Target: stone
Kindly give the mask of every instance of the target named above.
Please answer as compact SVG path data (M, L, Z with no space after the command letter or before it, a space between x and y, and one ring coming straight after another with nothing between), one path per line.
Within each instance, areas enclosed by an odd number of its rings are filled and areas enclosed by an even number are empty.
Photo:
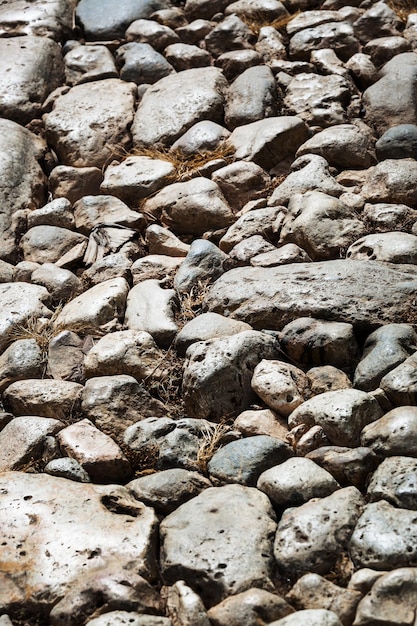
M180 41L179 35L173 29L174 25L170 27L162 22L155 21L150 19L139 19L132 22L126 31L125 37L128 42L132 41L140 43L146 43L151 45L156 50L161 52L168 46ZM155 18L158 12L154 12L153 17Z
M305 29L312 28L324 24L342 21L342 14L335 10L326 10L327 8L323 10L310 10L301 12L290 21L287 26L287 33L291 36Z
M133 330L123 330L108 334L99 339L88 353L84 361L84 373L87 378L102 376L110 376L126 374L140 380L156 374L155 365L162 357L162 353L157 347L150 334L146 332Z
M213 174L212 179L217 183L233 210L239 211L249 202L263 197L271 182L270 178L262 168L254 163L242 161L236 161L219 169Z
M216 26L208 33L204 39L205 46L212 56L216 57L231 50L251 48L251 44L253 44L256 38L254 34L246 24L235 13L227 16Z
M296 626L301 623L309 624L309 626L342 626L342 623L334 612L324 609L307 609L305 610L298 611L291 615L269 624L269 626Z
M217 450L208 463L207 467L210 479L217 484L228 483L236 483L255 487L260 475L270 468L279 465L294 454L289 445L273 437L262 435L256 435L252 437L230 442Z
M389 456L417 456L417 408L413 406L401 406L393 409L376 421L366 426L361 433L361 445L370 447L375 453L382 457Z
M355 387L366 391L370 391L378 387L383 377L388 373L406 360L411 354L417 350L417 337L412 326L407 324L389 324L379 328L368 336L365 342L362 357L355 371L354 380Z
M348 588L360 591L364 595L368 593L372 587L375 582L386 572L376 570L368 568L362 568L353 573L350 580L348 584Z
M100 260L95 262L87 269L82 274L82 278L86 287L89 288L108 280L111 280L115 278L122 278L129 281L131 280L131 272L132 260L130 259L122 253L113 253L106 256Z
M329 573L340 556L341 552L347 549L351 537L365 501L356 487L348 487L336 491L327 497L313 500L300 506L288 509L284 512L278 527L275 539L275 558L280 572L293 575L311 572L321 574Z
M107 324L115 322L124 315L127 296L129 291L129 286L127 282L124 278L115 278L94 286L89 289L65 305L56 320L57 326L63 329L68 328L72 329L76 328L80 328L84 330L91 329L97 329Z
M147 84L153 84L174 72L174 68L163 55L158 52L148 43L129 42L121 46L116 50L115 57L117 62L120 67L120 78L128 82L132 82L138 85Z
M293 34L290 40L289 54L290 58L296 60L309 61L311 52L322 49L333 49L342 61L348 61L350 57L356 53L360 52L360 45L353 28L349 23L335 21L317 25L313 27L303 29Z
M10 119L21 124L27 124L30 120L41 117L42 104L53 90L61 85L64 79L64 66L60 46L48 38L28 35L0 38L0 73L1 77L0 88L0 117ZM15 63L18 58L20 63Z
M110 161L114 153L128 147L130 139L128 130L133 120L136 85L116 79L105 79L75 86L67 93L57 98L52 111L44 116L47 142L53 147L63 165L79 167L96 167L101 168Z
M282 441L287 442L286 437L289 431L286 421L269 409L259 410L251 410L249 409L241 413L236 419L233 425L234 430L241 432L243 436L249 437L259 435L266 435L273 437Z
M417 237L411 234L402 232L385 232L387 233L368 234L354 242L348 249L346 254L347 258L364 260L368 259L388 262L390 263L417 264Z
M414 353L393 369L383 376L380 382L380 386L386 394L392 403L402 405L415 405L417 363L416 361L417 353Z
M355 622L356 626L371 626L376 620L398 626L403 625L407 626L412 624L416 592L416 568L408 567L404 567L383 574L374 583L372 587L358 605Z
M393 456L384 459L373 474L368 486L367 493L371 502L375 502L382 499L399 508L417 510L417 491L415 482L415 478L417 465L417 460L406 456Z
M174 468L157 472L146 476L142 476L131 481L126 486L134 496L145 504L154 508L157 513L165 516L171 513L181 505L195 497L205 489L213 485L210 481L197 472L193 472L180 468Z
M77 411L79 407L81 394L83 390L82 385L68 381L43 379L44 380L32 379L26 379L12 383L4 392L3 396L5 404L10 407L11 411L14 415L36 415L42 417L48 417L60 419L70 419Z
M14 37L18 35L39 35L45 37L49 37L57 41L61 41L64 36L68 36L72 29L72 20L73 2L64 0L45 0L41 2L34 3L29 0L24 0L20 2L7 3L1 6L0 13L0 37Z
M279 232L280 223L283 217L283 207L279 206L254 209L240 215L232 225L228 229L219 242L219 246L222 251L228 253L239 243L254 235L264 235L270 240L275 241Z
M413 286L414 266L390 266L374 261L335 260L315 263L301 263L270 268L249 267L233 269L223 274L209 290L205 298L206 309L249 323L255 328L280 329L294 319L307 316L352 324L356 328L368 329L389 322L406 323L410 320L407 305L414 299Z
M87 40L108 40L122 38L128 26L136 20L140 19L149 18L154 11L169 8L168 3L164 0L123 0L118 3L116 11L112 0L105 0L99 7L94 0L81 0L78 4L76 11L76 18L84 33Z
M65 64L66 83L72 86L78 84L111 78L118 78L115 62L111 52L103 45L92 46L78 45L73 48L66 53L64 58Z
M52 476L60 477L79 482L85 483L91 482L89 475L79 463L74 458L64 457L51 460L44 468L44 472Z
M52 419L44 417L30 416L22 416L13 418L0 432L0 472L6 472L21 469L26 464L42 457L46 437L57 433L63 426L62 422L56 419Z
M159 346L168 347L173 340L178 330L174 318L174 314L177 304L177 295L174 289L164 289L160 286L160 282L156 280L145 280L135 285L130 291L127 300L124 325L130 330L145 331L150 334Z
M404 36L394 35L395 36L380 37L367 42L363 49L366 54L369 54L374 64L378 67L382 66L398 54L408 52L411 47L410 43Z
M79 200L74 205L74 217L77 230L87 236L89 235L94 227L104 224L116 224L127 227L141 230L144 224L144 219L142 214L129 208L124 202L113 195L100 195L98 196L85 196Z
M368 201L376 202L401 203L411 206L415 205L417 201L417 195L413 186L413 182L417 172L417 165L415 159L387 159L368 170L364 184L361 190L361 195Z
M255 267L273 267L286 264L297 263L302 263L311 261L311 260L307 253L301 248L295 244L290 243L282 245L280 248L274 250L256 255L250 259L250 264Z
M345 69L344 65L335 51L331 48L325 48L312 51L310 58L310 62L318 69L320 73L327 75L335 74L343 77L349 80L350 76L349 72Z
M185 15L188 20L192 20L197 18L210 19L216 14L223 11L227 5L227 0L186 0L186 3L184 7Z
M293 157L298 148L307 138L308 134L307 127L299 117L293 116L282 116L280 117L271 117L264 120L259 120L237 128L232 133L229 140L235 150L235 158L251 161L268 171L286 158Z
M35 339L28 339L15 340L0 356L0 392L4 391L8 385L19 380L23 380L27 378L43 378L45 368L44 355L41 348L37 343Z
M212 229L216 230L227 227L233 222L233 214L219 187L215 182L205 178L201 177L184 182L179 182L168 185L143 203L142 210L149 213L159 220L162 224L178 235L189 234L200 236L205 232Z
M148 249L150 255L166 255L174 257L186 257L190 249L190 246L182 241L168 229L162 227L157 224L152 224L145 230L145 238Z
M356 609L359 602L362 598L362 594L358 591L343 588L335 584L316 574L310 573L303 576L299 579L286 596L289 602L297 609L323 609L334 612L345 626L350 626L355 618Z
M111 611L86 622L86 626L173 626L172 622L169 618L153 615L140 614L132 611Z
M174 276L184 259L183 256L169 256L162 254L150 254L134 262L131 266L131 272L133 279L133 284L136 285L147 280L157 280L164 284L168 281L173 280Z
M31 274L31 282L45 287L51 295L52 299L56 302L63 302L69 300L79 294L82 290L82 283L73 272L56 266L52 263L45 263Z
M15 241L25 229L24 216L28 209L33 210L38 208L44 203L45 191L45 177L40 165L45 149L43 142L35 135L15 122L1 118L0 123L0 171L2 182L0 193L0 201L2 209L0 219L0 236L1 246L0 259L9 262L17 262L17 249Z
M151 580L156 577L156 562L154 548L155 534L157 521L153 510L134 500L125 488L113 485L99 486L72 481L43 474L37 475L19 472L1 474L1 523L4 542L3 555L14 571L23 567L26 573L24 583L9 572L2 572L2 598L0 606L3 613L28 601L33 609L49 613L52 607L71 593L82 580L81 586L107 589L107 598L111 588L132 575L130 562L135 561L135 572ZM21 523L22 518L33 521L29 528ZM83 590L78 587L78 602L82 602ZM32 567L33 557L41 567ZM94 532L91 532L91 519L94 519ZM81 615L73 615L80 624ZM13 502L13 515L9 514Z
M359 358L359 348L351 324L342 322L334 322L305 317L301 317L284 326L280 335L280 342L283 350L294 362L304 365L325 365L331 363L334 367L348 370L355 366Z
M365 89L369 87L380 78L379 73L372 61L370 56L360 52L353 55L345 64L345 68L351 72L355 81L361 89Z
M348 376L341 370L329 365L320 366L312 368L306 373L311 393L314 396L329 391L333 391L352 388L352 383Z
M229 88L225 110L225 121L228 128L232 130L239 126L267 118L277 116L279 111L278 102L278 93L276 84L271 69L263 65L247 69L235 79Z
M86 239L83 235L67 229L54 226L43 225L41 226L36 226L27 231L25 235L21 238L20 244L22 249L25 261L31 261L39 263L57 263L62 257L76 246L86 243Z
M223 487L207 489L164 519L161 525L161 565L163 578L169 584L181 578L200 595L205 605L210 607L232 594L238 593L256 585L267 590L271 590L272 558L272 538L276 526L272 509L266 496L253 488L237 485L228 485ZM200 547L210 541L210 552L202 552ZM241 522L237 533L236 522L236 511L238 511Z
M355 35L359 38L362 43L380 37L399 35L399 31L404 27L398 15L394 12L392 8L382 2L377 2L361 15L354 23L354 27Z
M56 198L39 209L35 209L30 212L27 219L28 229L36 226L43 225L58 226L69 229L75 229L75 223L72 208L70 201L65 198Z
M380 203L372 204L366 203L364 206L363 217L369 224L372 230L380 232L400 231L405 226L413 224L417 219L417 212L406 205L402 204Z
M223 114L224 98L223 94L227 84L220 70L212 67L192 69L165 77L156 84L148 88L140 103L136 112L132 128L134 146L151 146L159 142L168 145L175 141L194 124L204 119L221 123Z
M288 213L284 220L280 234L280 243L294 243L304 249L312 260L316 261L340 258L343 251L366 232L366 228L362 220L358 218L356 213L341 201L331 195L326 194L319 191L309 191L304 194L295 194L289 199Z
M307 154L295 160L291 166L292 171L286 178L273 192L268 201L268 205L287 205L292 197L296 194L305 194L310 191L321 192L326 195L338 197L346 190L342 185L333 178L327 161L322 157L312 154ZM351 221L355 224L354 216Z
M277 345L273 336L253 331L244 331L227 337L222 337L196 343L188 348L184 371L182 387L183 391L186 411L190 416L219 420L223 417L247 409L255 397L250 385L254 367L264 358L274 358L277 354Z
M227 257L217 246L209 241L202 239L195 239L192 243L186 257L176 273L174 280L174 288L180 293L189 293L200 284L202 284L215 281L224 271L223 267Z
M371 129L364 124L342 124L331 126L319 132L302 144L297 151L296 156L302 156L309 153L316 154L323 157L331 166L339 169L368 168L375 162L375 141L373 137Z
M188 348L193 344L200 341L206 341L211 339L233 335L245 331L252 330L250 326L243 322L238 322L214 313L203 313L186 323L176 336L175 341L175 348L180 356L184 356Z
M230 135L229 131L221 125L209 120L203 120L193 125L178 140L173 143L171 150L178 150L184 155L192 155L198 152L205 152L216 151Z
M388 159L417 158L417 126L413 124L401 124L388 129L377 141L375 147L378 160L380 161Z
M415 519L415 511L395 507L384 500L378 502L367 504L356 525L350 541L349 551L355 567L368 567L380 570L411 566L415 565L417 561L417 538L413 519Z
M46 289L43 287L22 282L16 282L14 283L6 283L0 284L0 353L4 352L10 343L14 332L18 331L18 328L24 326L29 323L29 320L44 317L50 317L52 314L46 305L50 302L50 297Z
M215 66L222 68L225 77L230 81L234 79L247 69L254 66L261 64L262 59L257 51L250 49L243 49L241 50L235 50L224 53L215 59Z
M284 417L288 417L294 409L304 402L309 396L308 381L303 371L291 364L275 360L263 360L255 367L252 379L251 384L253 390L265 403L268 407Z
M101 169L94 167L75 167L64 165L59 165L54 168L49 177L48 183L52 194L56 198L67 198L72 204L84 196L93 195L98 195L100 191L100 185L103 179Z
M98 427L110 433L119 435L127 427L150 416L162 416L166 412L163 404L151 396L137 381L133 376L126 375L103 376L87 379L81 398L81 409L84 415Z
M283 36L272 26L262 26L259 31L258 40L255 45L255 49L261 56L264 63L274 69L275 62L287 59L287 54Z
M207 51L202 49L197 46L184 43L175 43L166 47L164 51L165 57L177 72L179 72L195 68L210 66L211 57Z
M172 619L174 623L176 622L184 626L211 626L203 603L200 597L189 587L182 581L178 581L170 587L167 587L164 595L166 600L166 612Z
M392 127L401 124L417 124L417 110L413 96L417 79L417 54L413 52L405 52L394 56L380 71L380 78L363 93L363 103L366 113L367 124L375 127L380 135Z
M300 505L314 498L324 498L341 487L331 474L308 458L290 458L282 463L268 469L259 476L256 486L269 497L274 507L287 507Z
M327 127L347 123L346 108L350 101L351 95L350 86L345 78L333 74L329 76L321 76L317 74L302 73L293 77L287 88L284 103L288 111L302 119L310 125L316 126L322 129Z
M229 266L233 267L245 265L248 265L253 257L273 251L276 249L270 242L260 235L253 235L241 241L232 248L229 253L230 264Z
M333 445L354 447L359 445L361 431L366 425L379 419L383 413L378 402L371 394L355 389L344 389L340 390L327 392L314 397L302 404L292 412L289 418L290 429L303 423L309 426L318 425L322 427L329 440Z
M93 482L103 484L123 482L130 476L132 470L129 462L119 447L110 437L99 430L88 419L83 419L61 430L57 435L57 439L62 450L70 457L76 459L88 474Z
M262 17L267 21L273 21L278 19L287 17L288 13L283 4L278 0L236 0L228 5L225 10L225 15L234 14L248 16L258 18Z
M264 624L280 618L292 613L292 607L280 596L258 588L252 588L243 592L227 598L217 605L211 608L208 613L210 623L214 626L239 626L244 623L247 626L257 626L261 623Z

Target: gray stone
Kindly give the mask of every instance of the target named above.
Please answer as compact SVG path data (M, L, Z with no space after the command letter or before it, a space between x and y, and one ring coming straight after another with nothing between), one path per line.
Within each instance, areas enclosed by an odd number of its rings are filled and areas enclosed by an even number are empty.
M27 338L14 341L0 356L0 392L3 392L8 385L14 382L28 378L43 378L45 367L45 357L41 348L34 339Z
M417 564L417 534L415 528L415 511L395 507L384 500L367 505L357 523L351 538L349 549L352 560L356 568L361 567L369 567L379 570L410 566Z
M287 59L286 47L285 47L283 35L272 26L267 25L260 28L257 42L255 45L255 49L261 56L264 63L274 69L275 62ZM279 91L277 92L281 95Z
M376 154L379 161L386 159L416 158L417 154L417 126L412 124L400 124L389 129L379 138L376 144Z
M66 479L84 483L91 482L89 475L81 465L74 458L64 457L51 460L44 468L44 472L52 476L66 478Z
M64 66L60 46L46 37L22 36L0 38L0 95L0 117L11 119L21 124L27 124L31 119L40 117L43 104L50 92L61 85L64 79Z
M64 425L56 419L50 419L45 417L31 416L22 416L12 419L0 432L0 472L6 472L20 469L27 463L41 458L44 449L45 439L48 435L52 435L58 432Z
M45 263L31 274L31 283L36 284L43 285L51 295L55 302L63 302L69 300L74 297L82 291L82 283L73 272L56 266L52 263Z
M286 421L269 409L253 410L250 409L241 413L234 422L233 426L234 430L241 432L243 436L250 437L257 435L267 435L275 438L287 443L287 435L289 431Z
M0 609L4 612L28 602L34 610L42 610L46 613L80 583L88 588L98 587L108 598L110 590L131 576L131 561L135 560L135 571L151 580L156 577L156 562L154 550L155 532L157 521L153 510L134 500L127 490L119 485L99 486L71 481L42 474L34 475L21 472L1 474L1 522L3 539L6 543L3 547L3 556L15 571L26 571L24 582L9 572L1 572L2 594ZM21 525L21 519L32 520L29 533L27 525ZM78 588L79 602L85 591ZM91 519L94 519L94 532L91 532ZM32 567L34 557L38 566ZM13 515L9 513L13 502ZM94 610L99 603L94 606L88 610ZM82 617L74 615L75 619Z
M177 72L179 72L195 68L210 66L211 57L207 51L202 49L197 46L184 43L176 43L166 47L164 51L165 57Z
M269 497L274 506L279 507L297 506L304 503L313 498L322 498L329 495L341 487L331 474L309 459L305 458L290 458L284 462L263 472L259 477L256 486Z
M289 55L291 59L298 60L309 61L311 52L321 49L333 49L336 53L343 61L347 61L351 56L360 51L360 45L358 40L356 39L354 30L350 24L343 22L329 22L312 27L303 29L292 35L290 40Z
M189 251L183 262L176 273L174 280L174 286L177 291L186 293L191 292L193 288L197 288L199 284L215 281L224 271L223 267L227 257L217 246L209 241L202 239L197 239L192 242Z
M63 37L69 35L72 29L72 23L73 11L75 3L71 0L44 0L34 3L30 0L22 0L18 2L7 2L2 5L0 9L0 37L14 37L18 35L38 35L44 37L50 37L57 41L61 41Z
M230 136L230 132L221 125L209 120L203 120L196 123L177 140L172 146L172 150L178 150L185 155L191 155L197 152L201 152L214 151Z
M329 573L340 556L341 551L346 550L350 539L362 509L364 501L359 491L353 486L336 491L327 497L311 501L298 507L287 509L284 513L278 526L275 541L275 556L279 570L285 574L305 573L310 572L322 574Z
M130 482L126 486L128 490L139 500L145 504L154 508L157 513L165 516L172 512L185 502L195 497L205 489L212 486L210 481L197 472L193 472L180 468L169 469L145 476L140 477Z
M233 80L243 72L250 67L256 66L262 62L261 56L255 50L247 49L235 50L224 53L215 59L215 66L222 68L225 76L229 81Z
M131 267L131 272L133 279L133 284L136 285L147 280L157 280L164 284L167 282L172 281L176 272L184 260L184 256L173 256L162 254L150 254L135 261Z
M207 19L211 19L215 14L223 11L227 5L227 0L186 0L184 9L187 19L194 19L198 18Z
M234 414L248 408L256 396L251 389L250 383L255 366L264 358L273 358L277 356L277 347L275 338L269 335L253 331L244 331L228 337L222 337L196 343L188 348L183 377L183 391L186 411L189 415L201 418L213 418L219 421L222 417Z
M309 426L318 425L322 427L329 440L333 445L353 447L359 445L361 431L366 425L379 419L383 413L378 402L371 394L355 389L345 389L323 393L308 400L292 412L289 418L290 429L303 423Z
M235 211L239 211L245 205L249 202L265 196L271 183L271 180L267 173L259 166L252 162L240 161L236 161L219 169L212 175L212 179L218 184L230 205Z
M237 15L231 14L226 17L212 30L208 33L204 39L206 49L215 57L231 50L251 48L256 38L253 32Z
M256 328L280 329L295 318L306 316L349 323L359 328L368 329L389 322L407 323L409 319L409 309L417 291L414 266L390 266L373 261L336 260L316 263L302 263L271 268L250 267L233 269L222 275L210 289L205 299L206 307L210 310L249 323Z
M65 56L65 66L66 82L71 86L88 82L110 78L118 78L118 74L112 53L103 45L92 46L78 45L67 52Z
M367 200L373 202L403 203L410 206L414 206L417 202L417 194L413 182L417 173L417 162L413 159L387 159L368 170L366 175L365 182L361 190L361 195Z
M12 383L4 392L3 396L5 404L11 408L11 412L15 415L35 415L60 419L68 419L72 418L79 408L80 399L83 389L82 385L68 381L43 379L45 380L31 379L26 379Z
M138 107L132 128L134 145L149 146L161 142L168 145L177 139L194 124L204 119L221 123L223 114L224 92L227 84L220 70L216 68L196 68L165 77L156 84L148 88Z
M132 265L132 260L130 259L122 253L112 253L114 254L109 254L100 260L95 262L87 269L82 273L82 278L87 289L105 281L114 279L115 278L122 278L127 280L131 280L131 274L130 270Z
M271 580L272 570L272 539L275 528L274 513L266 496L255 489L239 485L229 485L224 487L207 489L167 517L161 524L161 565L163 578L169 583L182 579L200 594L206 605L210 606L219 602L229 595L234 594L255 586L272 590ZM210 546L210 552L200 550L207 541ZM241 522L238 529L236 525L236 514L238 510Z
M72 208L70 201L65 198L56 198L39 209L35 209L30 212L27 219L28 229L36 226L43 225L58 226L69 229L75 229L75 223Z
M404 227L411 227L417 219L417 211L403 204L378 203L374 204L365 203L364 207L363 216L373 231L384 232L401 231Z
M383 376L407 359L411 354L417 350L417 337L412 326L405 324L389 324L381 327L369 335L365 342L362 357L355 371L354 380L355 387L366 391L370 391L377 388Z
M35 135L16 123L5 119L0 119L0 151L1 159L0 172L2 183L0 190L0 203L2 208L0 218L0 236L1 246L0 259L11 262L17 262L17 248L15 243L17 238L24 229L24 218L28 210L38 209L44 203L45 189L45 177L39 163L44 153L45 147L42 141Z
M203 313L186 323L176 336L175 341L175 350L182 356L184 356L189 346L199 341L205 341L210 339L232 335L245 331L252 330L250 326L243 322L238 322L214 313Z
M311 260L307 253L301 248L295 244L289 243L281 246L280 248L256 255L250 259L250 265L257 267L273 267L281 265L296 263L303 263L311 261Z
M277 87L271 69L263 65L247 69L237 77L230 87L228 93L225 111L225 121L227 126L232 130L239 126L267 118L276 116L279 112Z
M382 66L398 54L406 52L411 49L411 43L405 37L398 34L393 36L381 37L368 41L362 50L367 54L369 54L374 64L378 67Z
M357 53L350 58L345 65L345 68L351 72L355 81L361 89L365 89L369 87L380 78L379 74L369 55L362 53Z
M84 383L83 363L85 355L91 347L92 343L91 337L87 337L83 339L75 333L70 331L65 331L59 332L58 329L50 340L47 353L47 372L52 378L60 380L68 380L72 382Z
M210 623L214 626L241 626L242 623L246 626L259 626L260 623L264 624L280 618L292 613L292 607L280 596L258 588L251 588L251 589L227 598L217 605L211 608L208 613Z
M126 148L131 141L128 130L133 120L135 95L136 89L134 85L117 79L106 79L73 87L69 92L57 98L52 111L44 116L47 141L53 148L63 164L78 167L101 167L110 161L114 152Z
M160 282L156 280L145 280L135 285L130 291L127 299L124 325L130 330L145 331L150 334L158 345L166 347L170 345L174 338L178 329L174 318L174 314L177 304L177 295L174 289L164 289L160 286Z
M376 421L366 426L361 433L361 445L370 447L374 452L380 456L392 456L399 455L417 457L417 408L413 406L402 406L393 409Z
M273 360L262 360L255 368L251 383L252 388L255 392L265 403L268 407L284 417L288 417L292 411L304 402L309 396L308 380L304 372L292 364L281 361Z
M128 26L135 20L145 18L149 18L154 11L162 9L169 8L169 4L164 0L120 0L116 8L111 0L105 0L98 5L94 0L81 0L78 4L76 12L76 17L77 21L83 30L87 40L108 40L122 38Z
M131 41L150 44L156 51L163 51L167 46L181 41L179 36L172 28L175 26L170 27L163 21L162 23L149 19L140 19L132 22L126 31L125 36L128 42ZM153 14L155 20L157 15Z
M301 145L296 154L297 157L310 153L317 154L323 157L328 162L330 166L340 169L367 168L371 166L375 159L375 141L372 135L371 129L364 124L355 123L353 124L343 124L332 126L321 131Z
M317 395L324 392L350 388L352 387L352 383L348 376L341 370L329 365L325 365L312 368L307 372L307 376L312 395Z
M152 224L145 230L145 239L148 249L150 255L166 255L174 257L186 257L190 249L190 245L185 243L182 241L168 229L162 227L157 224Z
M283 329L280 336L280 342L285 353L294 361L301 364L319 366L331 363L334 367L344 369L351 369L357 362L359 358L359 348L351 324L340 322L333 322L305 317L301 317L286 325Z
M316 9L311 6L312 10L303 11L296 15L294 17L287 25L287 33L291 36L305 29L312 28L324 24L336 22L343 20L341 13L335 10L326 10L327 8L320 10L313 10Z
M230 142L235 149L235 158L252 161L268 171L285 159L293 156L299 147L308 137L307 127L299 117L291 116L283 116L269 118L250 123L235 129L230 136Z
M82 197L88 195L98 195L100 191L100 185L103 179L102 170L96 167L75 167L64 165L59 165L54 168L49 177L48 184L52 194L56 198L66 198L73 204Z
M286 91L284 103L288 110L302 119L310 125L317 126L323 128L347 122L346 108L350 102L351 94L351 87L345 78L333 74L329 76L321 76L317 74L302 73L293 77Z
M111 611L86 622L86 626L173 626L172 621L168 618L160 616L141 614L130 611Z
M385 459L372 475L367 491L367 494L372 502L384 499L391 504L400 508L417 510L417 488L415 479L417 467L417 459L406 457L408 456L394 456Z
M288 13L283 4L278 0L236 0L227 6L224 12L227 15L234 13L238 15L242 15L257 18L263 18L267 21L273 21L278 19L287 17Z
M417 389L417 353L414 353L399 365L389 372L381 379L380 386L394 405L415 405Z
M166 602L166 612L172 619L174 623L182 624L180 626L210 626L210 622L208 618L204 605L200 597L188 586L182 581L178 581L170 587L166 588L164 595Z
M43 225L41 226L36 226L27 231L25 235L21 238L20 244L22 249L25 261L31 261L39 263L56 263L62 257L76 246L82 244L86 244L86 239L83 235L67 229L56 226Z
M143 43L131 42L123 45L116 50L115 57L120 67L120 78L128 82L133 82L138 85L147 84L153 84L170 74L174 73L174 68L163 55L158 52L148 43Z
M299 626L300 623L307 624L310 626L342 626L342 623L336 614L332 611L324 609L307 609L298 611L291 615L269 624L269 626Z
M167 186L143 204L142 209L157 218L163 225L172 230L177 234L191 234L200 236L205 232L212 229L216 230L227 227L233 222L233 214L218 185L213 181L202 177L198 177L186 182L179 182Z
M216 451L207 466L210 478L218 483L236 483L251 486L255 486L260 475L270 468L286 461L293 453L292 449L286 444L279 440L265 435L258 435L252 437L230 442Z
M130 209L122 200L114 196L119 194L115 193L111 195L84 196L74 204L74 217L77 230L88 236L94 227L104 224L116 224L132 228L142 228L144 223L144 219L142 214ZM112 188L108 191L115 191Z
M369 259L392 263L417 264L417 237L411 234L402 232L385 232L387 233L368 234L354 242L348 249L346 254L347 258L363 260Z
M274 251L276 247L260 235L253 235L250 237L246 238L235 245L229 253L230 262L225 267L233 267L237 266L248 265L253 257L265 253Z
M378 458L371 448L363 447L350 448L337 446L323 446L308 453L307 457L325 469L344 487L352 485L362 490L367 482L369 476L375 469L379 462Z
M362 43L380 37L399 35L399 32L403 27L402 21L392 8L383 2L376 2L355 21L354 26L355 35L359 38Z
M242 241L254 235L264 235L270 240L275 241L278 235L282 220L284 216L283 207L277 206L272 207L262 208L252 210L242 214L228 229L224 236L220 240L219 245L220 249L227 253L231 251L233 247Z

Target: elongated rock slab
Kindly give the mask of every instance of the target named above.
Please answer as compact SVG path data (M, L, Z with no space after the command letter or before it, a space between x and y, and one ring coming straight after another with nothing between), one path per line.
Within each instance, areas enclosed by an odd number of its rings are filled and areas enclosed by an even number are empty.
M392 265L369 261L336 260L332 261L303 264L293 264L270 268L247 267L234 269L222 275L211 288L205 300L207 309L249 323L255 328L281 329L284 325L299 317L310 317L351 323L361 329L368 329L390 322L408 322L413 311L413 302L417 295L417 283L414 266L406 265Z

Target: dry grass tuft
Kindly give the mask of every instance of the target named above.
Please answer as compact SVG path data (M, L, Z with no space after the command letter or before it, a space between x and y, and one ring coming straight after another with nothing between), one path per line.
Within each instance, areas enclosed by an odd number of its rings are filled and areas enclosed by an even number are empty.
M202 440L197 453L197 464L200 471L205 474L207 473L207 467L208 463L211 459L216 451L217 450L222 447L224 436L231 430L230 426L223 422L212 426L206 426L202 431Z
M129 461L131 465L135 478L154 473L158 470L156 468L159 458L159 447L155 444L150 444L138 450L134 450L122 442L118 442L118 443L124 454Z
M278 31L285 31L287 24L293 20L297 16L302 12L299 10L293 14L289 14L274 20L268 19L261 13L239 14L240 19L248 26L248 28L258 36L261 28L271 26Z
M417 13L417 0L388 0L387 4L397 15L403 22L406 22L409 15L413 13Z
M156 363L154 371L146 378L142 382L147 391L155 398L159 400L165 405L166 411L166 416L176 420L185 417L184 404L181 392L183 367L183 359L178 356L171 345L165 352L162 358Z
M204 300L208 292L210 285L209 281L198 281L197 285L193 287L189 293L179 293L180 305L176 320L179 327L181 327L202 313Z
M38 318L31 315L25 323L17 325L10 331L9 336L10 341L15 341L23 339L35 339L35 340L43 352L47 353L50 340L60 332L57 328L56 321L63 308L63 304L60 303L50 318Z

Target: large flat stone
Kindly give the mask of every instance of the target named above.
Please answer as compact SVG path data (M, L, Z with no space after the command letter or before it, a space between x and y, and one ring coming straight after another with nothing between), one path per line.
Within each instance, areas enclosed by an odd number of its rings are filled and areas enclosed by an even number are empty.
M255 328L280 329L289 322L300 317L310 317L351 323L361 329L370 329L388 322L408 323L417 293L417 281L415 277L415 265L392 265L371 261L336 260L332 261L303 264L293 264L271 268L246 267L234 269L222 275L211 288L205 300L206 307L210 310L251 324Z

